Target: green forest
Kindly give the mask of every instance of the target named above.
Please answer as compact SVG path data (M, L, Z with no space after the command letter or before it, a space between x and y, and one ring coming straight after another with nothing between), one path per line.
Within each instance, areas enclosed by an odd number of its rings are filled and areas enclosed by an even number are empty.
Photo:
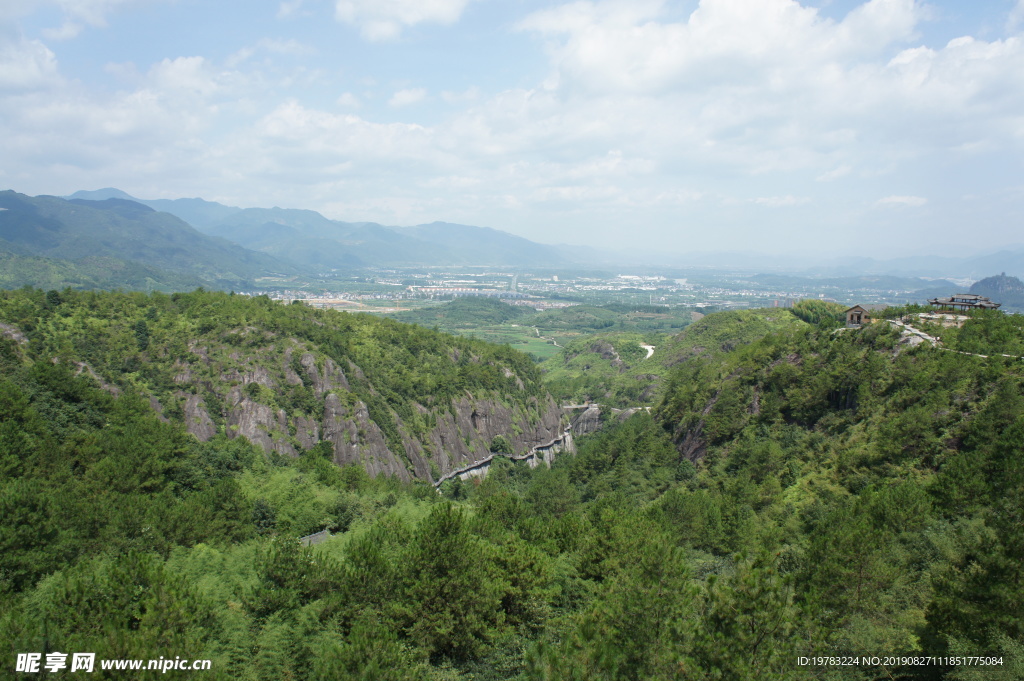
M722 311L689 324L679 333L620 331L592 333L568 340L560 353L541 364L544 384L553 395L564 403L595 402L605 406L623 409L639 406L654 406L662 399L666 380L675 366L699 356L707 359L725 353L772 333L800 323L802 307L792 311L774 308L770 309Z
M357 397L377 401L383 414L419 413L414 405L438 405L469 389L525 402L546 393L540 370L530 358L509 348L387 320L208 292L148 295L25 289L0 293L0 639L8 675L19 652L92 652L105 659L175 657L212 660L209 672L95 671L89 678L318 679L481 681L813 679L1010 680L1024 677L1024 370L1024 321L1017 315L982 314L959 329L937 329L944 346L913 345L889 323L840 330L834 310L803 306L777 325L777 313L718 313L664 342L676 348L653 409L579 439L577 452L533 469L498 457L485 479L453 480L436 489L425 480L370 475L360 465L337 466L325 441L290 456L269 452L223 428L205 442L188 433L182 413L154 409L150 398L173 396L174 359L187 363L189 343L199 339L215 362L231 360L231 348L271 355L286 337L308 345L313 354L363 368ZM301 414L313 409L300 381L289 393L263 396ZM879 657L881 664L799 664L799 658ZM332 538L312 547L298 538L326 529ZM970 657L995 658L998 665L968 664ZM76 678L66 668L46 678Z

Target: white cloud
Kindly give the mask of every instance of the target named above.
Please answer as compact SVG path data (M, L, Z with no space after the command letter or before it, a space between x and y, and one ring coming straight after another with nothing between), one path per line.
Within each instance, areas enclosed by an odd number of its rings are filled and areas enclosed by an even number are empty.
M43 28L41 32L46 39L52 41L62 41L71 39L79 35L86 26L103 27L107 25L107 16L123 5L162 2L170 0L0 0L0 28L5 23L11 23L40 10L50 7L56 7L61 10L62 22L56 27Z
M825 182L839 179L848 175L852 169L848 164L843 164L820 174L816 177L817 181Z
M453 104L476 101L482 96L478 87L473 86L461 92L447 91L441 91L441 97L446 103Z
M359 27L364 38L374 41L394 39L398 37L403 29L422 23L452 24L457 21L470 0L337 0L335 7L336 19Z
M337 98L336 102L340 107L353 109L360 107L362 103L357 96L350 92L345 92Z
M576 107L597 112L618 137L661 157L672 156L758 174L809 169L823 182L843 176L855 167L865 176L938 150L981 148L986 140L1010 138L1021 126L1020 111L1024 110L1024 42L1016 37L989 42L970 38L956 39L943 48L907 47L927 9L913 0L870 0L836 22L792 0L703 0L685 21L668 20L664 3L635 4L614 0L603 3L579 2L531 14L519 27L545 36L555 72L547 79L560 102L561 117Z
M391 107L403 107L418 103L424 100L427 94L426 90L422 88L413 88L409 89L403 89L395 92L388 102Z
M41 42L19 38L9 42L0 40L0 91L35 89L56 83L59 79L56 57L52 51Z
M234 68L248 60L261 51L273 54L299 56L312 54L316 51L307 44L302 43L296 40L280 40L265 38L259 41L254 45L243 47L228 57L225 64L230 68Z
M81 24L71 21L65 21L59 28L53 29L44 29L42 32L44 37L49 40L58 41L70 40L80 34L83 28Z
M756 204L772 208L787 207L795 206L810 203L811 199L808 197L798 197L789 195L783 196L762 197L752 200Z
M432 131L420 125L396 123L386 124L374 123L351 114L337 115L305 107L296 101L289 101L280 105L258 122L254 129L264 143L272 147L282 145L292 153L305 151L334 157L355 155L366 161L420 158L429 154Z
M149 72L149 78L157 89L170 92L179 93L184 92L207 96L217 92L220 87L209 63L201 55L192 57L181 57L174 59L165 59L151 68Z
M1010 13L1007 24L1008 29L1012 31L1024 27L1024 0L1018 0L1018 3Z
M890 205L893 206L919 207L925 205L928 201L925 197L906 195L893 195L878 200L875 205L884 206Z
M289 205L322 209L341 219L369 219L400 224L438 219L532 229L534 239L599 240L599 225L620 236L622 225L636 225L637 234L669 224L684 239L757 239L745 225L782 226L791 234L819 234L868 214L878 231L920 215L943 217L951 197L988 191L967 168L1018 167L1024 139L1024 37L985 40L967 36L942 44L923 45L914 37L925 10L912 0L872 0L838 21L791 0L706 0L682 19L667 2L576 2L532 14L521 24L551 56L548 74L512 77L522 88L488 82L486 95L458 78L433 81L411 73L395 93L381 87L396 76L370 68L338 77L321 45L316 73L297 64L284 79L277 54L301 55L303 43L249 39L224 63L197 56L107 66L118 78L119 93L62 80L54 54L42 43L0 36L0 86L15 94L0 99L0 186L34 175L40 192L59 191L46 183L60 181L79 186L119 185L142 196L201 195L242 205ZM379 39L424 22L456 21L467 2L414 5L404 2L337 2L338 18ZM430 109L431 125L407 124L429 109L412 105L437 98L447 105ZM312 11L313 3L282 2L283 13ZM551 234L575 222L580 236ZM929 196L888 196L901 187Z
M818 65L857 54L871 54L911 36L920 12L914 0L874 0L854 10L840 24L820 17L816 9L803 6L793 0L704 0L685 22L658 21L664 2L647 2L639 6L619 0L598 3L580 2L534 13L521 22L520 28L551 36L566 36L563 42L552 43L552 53L562 74L598 91L618 90L658 93L671 89L759 83L785 88L794 76L812 76Z
M303 0L285 0L280 3L277 14L277 18L286 18L296 13L301 7L303 3Z
M63 12L64 20L60 28L44 30L44 35L50 40L64 40L72 38L79 34L85 25L95 27L105 27L107 23L107 16L121 6L131 4L140 4L144 2L162 2L167 0L43 0L35 5L46 4L57 5Z

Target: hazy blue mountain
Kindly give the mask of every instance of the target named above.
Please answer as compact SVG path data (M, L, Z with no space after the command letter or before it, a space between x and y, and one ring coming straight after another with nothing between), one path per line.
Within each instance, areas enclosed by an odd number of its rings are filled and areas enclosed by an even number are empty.
M993 254L974 257L967 260L970 275L977 276L983 273L998 271L1016 277L1024 276L1024 247L1014 249L1005 249Z
M109 199L121 199L145 203L121 190L109 187L96 190L84 190L78 191L71 195L62 198L69 200L74 199L79 199L95 201L101 201Z
M351 223L331 220L314 211L276 208L268 209L252 208L239 211L206 228L208 233L224 237L249 248L260 250L308 267L325 268L344 266L403 265L543 265L565 262L565 255L556 247L539 244L495 229L439 222L411 227L389 227L370 222Z
M238 286L265 274L296 271L294 267L263 253L248 250L225 240L206 236L175 216L123 198L108 198L100 200L66 199L48 196L30 197L11 191L2 191L0 198L0 246L12 253L81 263L89 259L114 259L110 262L134 263L144 266L151 273L167 271L218 287Z
M434 222L401 229L401 232L415 237L420 240L442 247L454 261L464 264L497 264L496 259L500 257L501 264L518 265L537 265L558 264L565 261L565 253L558 247L540 244L496 229L463 225L444 222Z
M968 292L988 297L995 302L1001 303L1003 311L1018 312L1024 311L1024 283L1018 277L1008 276L1004 273L999 275L988 277L974 283Z
M201 231L226 219L243 209L197 198L163 199L144 200L136 198L116 188L106 188L92 191L77 191L66 199L80 199L97 201L113 198L129 200L148 206L158 211L169 213L178 217Z
M578 251L572 247L543 245L495 229L439 222L411 227L390 227L370 222L345 222L332 220L313 210L273 208L238 208L199 199L152 200L136 199L118 189L106 189L76 192L67 198L94 200L118 199L129 200L178 217L205 234L224 238L247 248L263 252L306 268L319 269L343 267L417 265L509 265L538 266L563 264Z

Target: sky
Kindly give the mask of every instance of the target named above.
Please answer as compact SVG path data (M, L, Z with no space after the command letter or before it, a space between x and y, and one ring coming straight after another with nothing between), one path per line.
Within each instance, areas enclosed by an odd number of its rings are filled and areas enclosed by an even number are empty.
M32 195L115 187L143 199L197 197L237 206L308 208L338 220L410 225L438 220L492 227L539 241L669 253L727 251L892 257L913 254L967 255L1024 241L1024 0L678 0L552 1L512 0L0 0L0 187Z

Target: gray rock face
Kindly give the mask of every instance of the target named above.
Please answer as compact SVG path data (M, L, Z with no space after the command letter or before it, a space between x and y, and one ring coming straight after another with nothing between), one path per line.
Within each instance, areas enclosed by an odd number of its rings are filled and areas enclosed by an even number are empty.
M277 410L249 399L236 387L231 390L229 398L229 408L226 423L229 435L234 436L244 436L252 442L259 445L266 451L276 451L282 455L297 456L299 452L282 435L288 432L288 419L284 410Z
M439 417L437 425L428 435L428 445L433 454L432 461L442 475L485 457L489 454L491 441L499 434L509 439L515 454L524 454L537 445L560 438L563 428L561 409L549 395L544 401L535 401L531 408L534 418L516 411L493 399L474 400L467 396L454 404L451 412L447 412Z
M334 447L334 461L339 465L360 464L372 475L395 475L404 480L409 480L412 476L410 472L387 446L384 436L377 424L371 420L365 404L358 402L351 406L344 405L334 392L326 394L322 434L320 439L330 441Z
M328 391L336 389L351 390L344 372L329 358L325 360L323 376L317 366L316 360L312 353L305 353L301 356L300 363L313 387L315 394L319 396Z
M452 403L449 409L435 411L435 427L418 437L397 415L392 414L402 441L401 451L394 451L381 429L371 418L367 406L352 393L348 376L363 382L362 371L351 362L344 370L329 358L319 358L293 341L285 348L282 366L270 366L232 354L236 367L220 372L219 386L201 378L202 364L209 362L208 349L194 345L189 349L201 359L199 371L183 363L174 380L182 385L202 386L206 391L229 385L223 399L223 413L212 417L200 394L179 393L184 399L183 408L189 432L205 441L217 434L219 421L228 437L244 436L265 450L293 457L325 440L332 444L337 465L361 465L372 475L393 475L405 480L417 478L429 481L489 456L492 439L501 434L511 443L517 456L561 438L566 422L557 403L549 396L523 405L507 406L496 396L475 396L467 394ZM302 383L309 387L322 406L322 416L287 412L260 402L263 391L285 392ZM422 416L429 412L423 405L414 405ZM246 387L253 383L262 386L257 390ZM293 355L301 352L297 363Z
M206 441L213 437L217 431L199 395L191 394L186 397L183 409L185 422L187 430L201 440Z
M598 405L592 405L577 413L572 419L571 424L571 428L574 435L579 436L595 432L601 428L602 424L600 420L601 410Z

